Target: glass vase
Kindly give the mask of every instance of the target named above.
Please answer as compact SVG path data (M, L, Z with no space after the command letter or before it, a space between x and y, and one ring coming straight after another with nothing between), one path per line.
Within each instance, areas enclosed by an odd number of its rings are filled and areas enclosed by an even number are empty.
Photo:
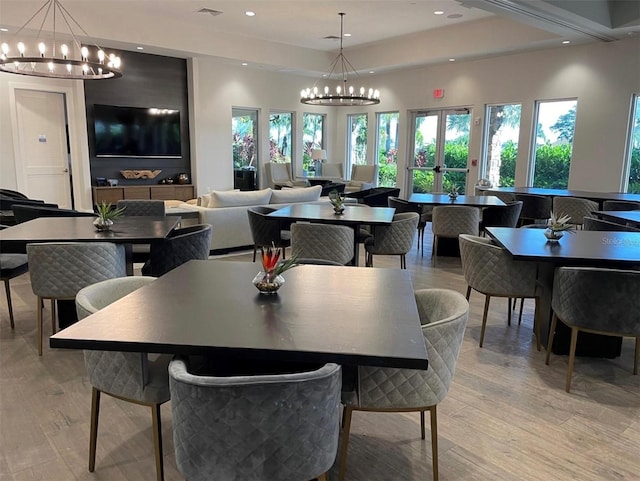
M562 238L564 234L564 232L562 231L558 231L548 228L544 230L544 234L548 241L549 242L558 242L560 238Z
M104 219L100 217L97 217L93 222L93 224L98 231L109 231L113 225L113 221L110 219Z
M276 294L280 287L285 283L285 279L280 275L273 275L273 273L268 272L260 271L254 278L252 282L261 294L271 295L272 294Z

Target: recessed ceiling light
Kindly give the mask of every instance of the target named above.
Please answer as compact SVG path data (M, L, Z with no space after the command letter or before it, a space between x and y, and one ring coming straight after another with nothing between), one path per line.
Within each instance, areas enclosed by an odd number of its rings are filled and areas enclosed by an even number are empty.
M455 62L456 59L454 58L449 58L449 62Z
M328 77L328 74L324 73L326 74L322 74L322 77Z
M432 13L435 15L443 15L444 13L444 11L438 10L437 10Z
M241 64L242 66L246 66L249 64L245 62L242 62Z
M136 49L139 50L144 50L144 47L140 46L137 46Z
M369 74L373 74L376 72L373 71L369 71Z
M9 30L6 28L0 28L0 31L4 32L8 32Z
M568 40L564 40L563 42L562 40L562 44L568 44L572 43Z
M350 37L353 35L349 33L344 33L344 37Z
M251 11L247 11L246 10L245 15L251 17L255 16L255 12Z

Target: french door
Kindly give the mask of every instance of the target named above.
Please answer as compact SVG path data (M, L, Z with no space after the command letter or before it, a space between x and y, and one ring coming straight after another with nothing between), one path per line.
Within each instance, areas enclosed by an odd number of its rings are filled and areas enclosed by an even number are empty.
M469 109L449 109L445 110L416 111L411 113L412 139L410 157L414 161L408 166L409 174L407 178L407 191L417 193L448 192L457 187L459 194L464 194L466 185L470 123L471 117Z

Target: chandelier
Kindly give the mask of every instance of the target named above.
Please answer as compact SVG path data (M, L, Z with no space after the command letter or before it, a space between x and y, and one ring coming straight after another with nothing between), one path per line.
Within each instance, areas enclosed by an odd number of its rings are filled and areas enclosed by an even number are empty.
M337 66L340 66L341 72L342 85L338 85L333 93L327 85L321 91L317 86L318 80L312 88L307 88L301 91L301 103L313 105L330 106L353 106L374 105L380 103L379 90L370 88L368 90L361 86L357 90L353 85L349 85L349 71L356 77L360 77L352 65L346 58L343 53L343 39L344 35L343 28L345 13L339 12L341 26L340 35L340 50L338 55L331 65L330 70L326 76L329 80Z
M84 36L89 37L86 32L58 0L47 0L13 36L16 41L23 29L38 18L39 28L36 37L31 42L23 41L17 41L13 46L5 42L0 45L0 71L17 74L40 77L67 79L100 79L117 78L123 76L120 67L121 61L119 57L112 53L108 55L97 45L91 48L91 55L88 47L81 44L74 33L74 28L78 29ZM70 46L58 39L57 21L65 24L71 36ZM50 18L53 33L51 38L41 38L43 28Z

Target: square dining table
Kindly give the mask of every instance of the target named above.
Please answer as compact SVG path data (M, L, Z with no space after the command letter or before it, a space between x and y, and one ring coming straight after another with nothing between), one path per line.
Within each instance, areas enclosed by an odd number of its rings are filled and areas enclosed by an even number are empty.
M331 203L322 203L318 204L295 204L284 207L268 214L269 217L273 217L285 220L314 222L334 224L350 226L354 229L354 259L353 264L357 266L359 258L359 251L358 234L362 225L389 225L393 220L395 212L395 208L382 207L367 207L351 205L345 202L345 211L341 214L335 214Z
M624 225L629 225L633 227L640 228L640 210L631 210L629 211L597 211L593 212L597 217L607 221L613 222Z
M406 270L308 265L301 265L285 272L286 282L275 295L259 294L251 281L259 269L255 263L214 260L192 260L101 310L52 336L49 341L52 348L88 349L192 355L201 355L224 362L240 360L299 362L332 362L351 365L371 365L404 368L428 369L427 355L410 274Z
M429 205L435 206L442 205L458 205L480 207L478 208L493 206L505 206L505 203L500 199L498 197L489 195L485 196L463 195L458 195L455 199L451 199L448 194L418 193L412 193L407 200L410 204Z
M541 343L546 346L552 314L551 300L552 302L554 268L560 266L585 266L620 269L640 268L640 233L628 232L610 232L577 230L567 233L557 242L547 242L542 229L520 228L488 227L485 231L497 244L502 247L516 260L536 262L538 266L538 282L541 289L540 303L535 321L540 323ZM592 341L579 343L580 355L586 355L612 357L619 355L620 343L616 338L585 333L580 335ZM568 353L569 329L559 322L553 347L554 353Z

